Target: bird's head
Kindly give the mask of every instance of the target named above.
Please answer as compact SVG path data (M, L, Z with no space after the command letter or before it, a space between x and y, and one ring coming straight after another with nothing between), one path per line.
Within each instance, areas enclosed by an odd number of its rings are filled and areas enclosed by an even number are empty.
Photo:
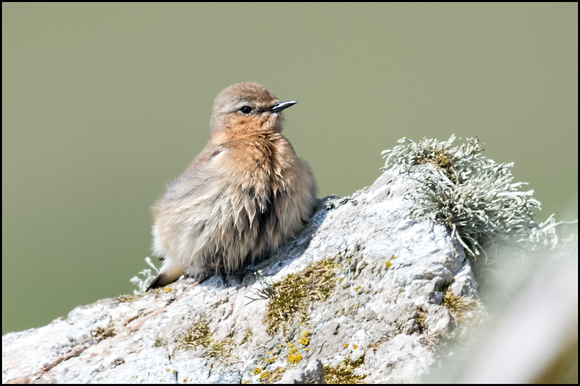
M268 90L263 86L256 83L246 82L232 85L220 92L214 102L211 120L211 130L210 134L212 142L223 142L236 136L264 132L274 132L278 133L282 131L282 122L281 111L297 103L294 101L281 102Z

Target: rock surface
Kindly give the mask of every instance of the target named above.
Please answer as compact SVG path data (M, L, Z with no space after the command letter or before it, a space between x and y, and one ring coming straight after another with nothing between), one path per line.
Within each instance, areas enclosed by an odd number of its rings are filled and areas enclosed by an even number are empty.
M151 383L155 382L180 383L320 383L325 381L377 383L417 381L427 373L447 339L462 328L461 321L485 314L469 262L461 246L453 240L445 227L424 222L416 222L409 216L410 202L403 197L412 184L409 174L387 170L370 186L344 198L331 197L321 201L319 208L298 238L283 247L273 256L225 280L216 276L196 285L189 279L182 279L168 287L138 296L105 299L73 309L66 318L60 318L41 328L6 334L2 339L2 383Z

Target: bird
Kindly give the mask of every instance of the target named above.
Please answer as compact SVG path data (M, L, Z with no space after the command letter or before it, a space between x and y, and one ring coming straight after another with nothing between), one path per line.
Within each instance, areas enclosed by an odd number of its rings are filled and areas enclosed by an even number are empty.
M168 185L166 191L153 205L152 251L163 262L158 274L149 285L147 290L162 287L175 281L185 274L199 281L217 273L233 273L247 263L251 263L264 257L297 236L309 220L317 204L317 185L308 163L297 156L291 143L281 134L283 127L282 111L296 104L294 100L280 102L273 93L257 82L234 83L221 91L214 100L210 123L210 137L207 144L188 166L181 176Z

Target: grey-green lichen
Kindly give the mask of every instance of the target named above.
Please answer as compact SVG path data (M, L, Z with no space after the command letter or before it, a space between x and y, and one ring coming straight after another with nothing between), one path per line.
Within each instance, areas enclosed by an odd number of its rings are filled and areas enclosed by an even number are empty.
M303 271L287 275L279 281L273 284L271 288L273 295L268 304L264 318L264 322L267 327L267 331L271 336L279 330L284 334L287 329L288 325L296 319L302 323L307 319L309 310L312 303L325 300L329 297L334 289L336 282L335 275L336 263L330 259L324 259L307 266Z
M253 291L253 296L245 296L252 301L250 303L257 300L262 299L272 299L276 296L274 291L272 288L273 283L264 277L262 273L262 269L252 273L254 276L260 287Z
M133 291L134 295L138 295L143 294L146 292L148 286L156 276L159 272L156 266L151 261L150 257L145 258L146 263L153 269L145 269L139 272L139 274L131 278L130 281L132 283L138 288ZM138 276L141 274L142 278Z
M419 219L428 219L447 226L451 229L453 237L459 241L473 257L483 254L487 256L491 248L503 242L514 242L521 246L533 249L540 247L554 247L557 242L557 236L554 228L563 222L556 223L552 214L543 224L534 221L533 209L540 209L540 202L533 198L533 190L525 191L519 189L527 183L514 181L510 169L514 163L498 163L481 155L483 147L478 138L466 138L463 144L454 147L455 134L446 141L425 138L417 143L407 138L402 138L398 142L402 144L381 152L386 161L383 169L397 168L406 171L417 171L416 186L407 193L413 204L412 215Z

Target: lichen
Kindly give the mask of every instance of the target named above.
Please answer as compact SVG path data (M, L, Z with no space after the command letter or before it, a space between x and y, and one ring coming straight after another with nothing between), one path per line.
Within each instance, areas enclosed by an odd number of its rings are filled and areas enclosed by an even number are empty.
M301 322L307 321L308 313L312 304L316 301L324 301L329 297L334 289L336 283L335 276L335 271L337 264L330 259L325 259L309 265L303 271L296 273L287 275L279 281L272 285L272 289L275 295L268 303L264 319L269 334L273 336L280 328L284 334L290 324L296 319Z
M149 285L153 280L159 272L158 268L154 265L149 257L145 257L146 263L153 269L146 269L142 270L139 274L131 278L130 281L132 283L138 288L133 291L134 295L138 295L143 294L146 292ZM140 274L143 277L139 277Z
M306 331L302 332L301 336L298 342L299 343L304 346L308 346L310 341L308 337L310 333L310 330L304 330Z
M294 354L289 355L287 359L287 362L294 364L295 364L302 360L302 355L298 353L294 353Z
M533 198L533 190L525 191L519 189L527 183L514 183L510 169L514 163L498 163L481 155L483 147L477 138L466 138L464 143L452 148L455 134L446 141L425 138L417 143L407 138L403 138L397 142L403 144L382 152L385 162L384 170L394 168L415 172L416 187L408 191L407 196L413 203L412 216L423 220L427 219L447 226L452 232L452 237L459 241L472 256L488 255L491 249L502 243L514 243L532 249L556 246L557 236L554 228L564 222L556 223L552 215L543 224L533 221L534 209L540 209L540 202Z
M259 270L253 273L254 277L255 277L259 287L252 291L254 297L248 296L245 297L251 300L248 304L254 301L261 299L270 299L275 298L275 293L272 287L272 282L263 276L262 271L263 270Z
M283 373L287 370L287 367L282 367L275 370L269 371L264 371L260 374L259 381L265 384L270 384L274 383L282 378Z

